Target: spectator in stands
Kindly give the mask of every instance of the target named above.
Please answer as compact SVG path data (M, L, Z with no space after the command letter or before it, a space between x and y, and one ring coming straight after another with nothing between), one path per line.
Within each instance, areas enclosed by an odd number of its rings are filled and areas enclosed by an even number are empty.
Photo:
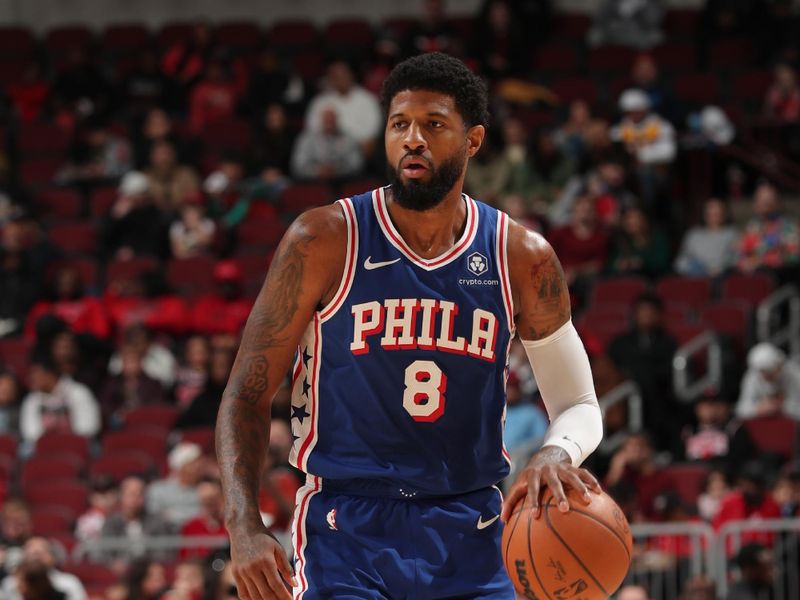
M203 389L179 417L174 426L177 429L182 429L200 427L214 427L219 406L230 372L234 357L232 353L222 350L212 351L208 379Z
M701 490L697 498L697 513L700 518L707 522L713 522L719 512L723 500L731 491L728 482L726 470L715 468L708 472L701 487Z
M277 51L273 48L267 47L261 50L250 74L250 79L245 98L246 107L250 114L259 115L264 108L273 105L295 106L301 103L305 96L305 87L301 77L286 67Z
M764 115L788 122L796 122L800 120L800 86L797 80L797 75L793 67L786 63L779 63L774 70L774 82L767 91L764 106Z
M19 415L22 392L21 384L16 376L12 372L0 370L0 435L10 435L15 437L19 435Z
M125 549L102 550L95 558L113 561L111 566L118 572L122 572L128 560L145 556L162 559L171 557L171 552L148 550L145 545L145 537L167 535L175 531L162 517L146 508L146 485L145 480L134 474L123 479L119 487L119 509L106 518L101 531L100 541L125 538Z
M201 189L200 180L194 169L188 166L179 163L174 145L166 140L159 140L152 145L149 164L145 172L148 183L148 189L157 208L166 214L173 214L177 213L187 197Z
M658 65L652 55L648 53L643 53L638 55L633 63L631 71L631 79L634 87L644 92L648 96L650 109L673 123L677 123L679 119L677 103L669 86L662 79Z
M190 328L187 302L168 287L161 272L151 268L146 268L139 272L129 273L121 272L108 281L103 299L104 304L116 328L123 331L134 325L141 325L156 333L177 336L184 335ZM148 374L153 365L148 365Z
M142 324L135 324L128 327L124 332L123 338L125 344L134 348L142 358L142 369L146 375L160 382L165 389L170 389L174 383L177 362L171 351L164 345L153 339L151 330ZM120 353L115 353L110 359L108 371L111 375L117 375L122 373L122 358Z
M197 488L200 505L200 512L193 518L188 520L182 527L180 532L183 537L188 538L200 536L227 536L227 531L224 524L224 501L219 480L207 480L200 483ZM180 550L180 558L185 559L190 557L199 558L206 558L211 552L210 548L191 546L186 546Z
M522 75L526 64L526 57L530 56L530 43L522 22L509 0L488 0L483 3L475 21L475 46L471 52L479 62L482 71L489 79L494 80Z
M170 102L167 93L168 80L159 68L158 57L154 50L144 48L138 50L134 57L135 63L120 79L119 84L125 112L136 121L148 111L153 110ZM137 168L141 168L142 164L137 161Z
M506 387L507 392L506 417L504 429L504 441L507 451L513 455L518 451L522 451L526 455L514 457L525 464L530 456L539 448L548 424L548 419L541 409L532 402L530 396L522 393L519 377L513 372L509 372Z
M771 494L773 499L779 507L781 517L786 518L796 517L800 509L800 473L795 466L783 469L771 489Z
M650 437L644 432L629 435L623 443L620 449L613 455L605 481L606 488L625 483L632 485L637 494L637 512L651 521L657 516L657 508L655 501L658 496L674 487L674 483L670 475L659 466L655 459L655 451Z
M203 597L205 582L203 563L196 559L185 560L178 564L175 570L175 577L171 589L165 592L160 600L196 600Z
M408 33L404 46L404 52L406 56L438 51L456 55L462 50L458 33L446 20L445 7L445 0L425 0L421 19Z
M29 378L30 391L23 400L20 417L20 427L23 440L31 447L45 432L70 432L87 437L93 437L99 433L101 426L100 412L96 398L89 388L66 377L60 377L54 362L47 353L34 356L31 362Z
M343 134L357 141L364 156L371 157L375 147L375 142L382 129L382 112L377 98L357 83L351 66L344 61L334 61L328 67L326 73L324 91L314 98L310 104L306 115L305 126L309 131L320 132L326 128L325 121L330 122L330 117L323 118L323 114L332 107L336 114L335 121Z
M537 134L531 154L531 199L538 214L546 214L554 201L560 194L565 184L576 171L576 164L557 146L553 132L548 131L541 131Z
M111 109L112 87L110 83L96 64L83 48L74 47L67 51L67 59L64 66L60 68L53 84L52 94L58 121L68 126L73 125L76 119L89 117L95 115L106 116Z
M616 337L609 343L608 354L621 372L640 386L644 401L644 417L647 428L656 438L658 444L672 446L680 424L680 408L674 404L671 397L672 383L672 359L677 347L675 340L665 331L663 324L663 303L657 296L646 293L636 299L634 307L634 320L632 328Z
M320 179L324 180L344 178L356 175L363 169L364 157L358 141L347 133L339 126L337 112L331 105L319 110L319 125L313 128L309 126L301 133L296 142L292 153L291 162L293 176L299 179Z
M585 195L576 201L572 209L572 219L570 225L553 229L547 236L561 262L567 282L573 292L584 298L596 276L605 268L610 249L610 236L598 222L593 200Z
M782 208L778 191L771 183L763 182L756 187L753 197L753 216L747 225L740 239L737 264L741 271L749 273L762 268L774 269L789 268L800 264L800 227L796 219L786 214Z
M221 260L214 267L214 278L215 288L214 293L203 296L197 300L192 308L191 315L194 331L199 333L206 334L226 333L238 335L242 329L252 307L252 300L244 297L243 293L244 279L241 269L235 260Z
M762 342L755 345L749 350L747 358L747 369L742 379L740 395L735 413L741 418L748 418L765 415L784 414L795 419L800 419L800 365L796 359L788 359L784 352L769 342Z
M758 543L749 543L742 546L736 556L735 563L738 568L739 574L738 580L729 587L725 600L759 600L773 598L773 587L775 580L775 560L772 550Z
M11 217L5 224L0 232L0 288L3 292L0 296L0 337L4 337L21 331L29 310L40 295L42 276L32 252L27 246L25 231L24 214L22 208L15 208Z
M16 117L21 123L28 123L40 120L48 107L51 89L49 81L44 77L41 64L34 60L28 64L20 80L9 82L7 89L7 94Z
M0 511L0 577L4 577L9 574L22 558L24 545L33 534L32 517L28 504L20 498L12 497L5 500Z
M675 271L685 276L716 277L724 274L735 265L736 250L740 232L729 222L726 203L717 198L711 198L703 204L703 223L691 228L684 236L679 253L674 262Z
M56 180L62 184L101 183L119 178L133 167L133 150L128 140L111 130L108 123L102 118L95 116L79 123L74 133L67 162L56 175Z
M163 388L159 381L148 376L143 369L143 356L140 348L130 344L124 344L120 351L121 372L108 378L100 391L99 400L104 423L106 428L117 429L123 425L127 414L131 411L149 404L164 404L167 399Z
M106 521L109 515L116 510L118 498L118 488L114 480L107 476L101 476L94 479L91 484L91 492L89 496L89 507L77 520L75 530L75 538L83 543L99 539L103 530Z
M658 277L668 272L670 265L670 249L668 240L660 228L654 227L642 209L634 206L626 209L622 213L620 229L614 241L611 255L608 265L611 273L622 275L640 275L653 278Z
M129 568L125 577L128 591L127 600L160 600L169 587L164 566L149 557L143 557L134 561Z
M663 40L664 35L661 29L661 24L664 14L664 9L660 0L639 0L635 1L615 0L604 0L600 4L588 35L588 43L592 46L617 45L645 49L658 45Z
M718 513L712 522L714 528L718 530L727 523L734 521L771 519L780 518L780 508L772 497L767 493L766 482L766 465L758 461L752 460L738 467L735 477L735 483L732 491L722 499ZM762 531L744 532L741 538L742 543L754 541L771 545L774 534Z
M622 120L610 130L611 139L621 144L635 162L644 204L649 213L667 217L671 208L663 197L668 180L669 169L677 154L677 148L674 128L667 120L652 110L649 96L641 89L627 89L619 98L619 108L623 115Z
M215 56L208 62L204 76L192 89L189 99L189 125L191 132L198 137L208 125L217 122L223 122L230 119L234 116L239 94L235 81L231 77L228 65L222 60L221 56Z
M738 419L732 417L730 403L714 388L708 388L694 401L694 411L695 423L685 426L681 434L680 446L674 450L677 460L700 461L720 467L728 472L756 455L756 450L749 435Z
M646 589L639 585L630 584L622 586L617 594L617 600L652 600Z
M56 589L53 585L48 576L48 570L45 565L38 561L28 560L23 560L17 567L14 573L16 580L17 592L22 600L66 600L66 594Z
M98 387L102 379L102 373L107 359L106 344L89 335L78 335L65 327L62 331L55 331L49 345L50 351L60 375L68 377L85 385L94 391ZM42 344L41 327L37 329L37 343Z
M698 575L689 578L684 585L680 596L678 600L717 600L716 586L713 580L704 575Z
M36 322L44 315L54 315L64 321L72 332L79 334L88 334L102 340L108 339L111 332L111 324L100 300L87 294L79 273L75 267L67 263L57 268L53 275L51 284L45 298L36 303L31 309L26 322L25 335L30 341L35 338Z
M148 178L140 172L131 171L122 178L118 191L118 196L101 226L103 242L106 256L124 260L139 256L148 256L159 257L164 255L166 238L165 229L165 217L154 203Z
M294 499L301 484L301 473L289 464L289 455L293 442L292 432L287 422L281 419L272 419L270 426L270 435L268 451L262 472L259 500L259 507L264 523L273 530L285 532L289 529L294 512ZM305 406L292 406L292 419L306 419Z
M267 179L276 182L288 176L290 169L292 150L295 143L295 135L290 129L285 109L280 103L268 104L256 128L256 142L253 150L254 158L254 167L259 172L269 171L270 173Z
M155 144L161 141L165 141L171 143L179 158L186 160L189 153L175 129L173 121L169 114L161 107L153 107L145 113L140 127L135 128L133 137L134 145L135 164L137 169L145 169L149 163L152 149Z
M163 517L172 527L180 528L187 521L198 513L200 509L200 500L198 494L197 486L202 476L202 449L196 444L181 442L172 449L168 456L169 473L167 477L150 484L147 491L147 512Z
M187 196L183 205L180 210L180 219L173 221L169 229L170 243L173 257L179 259L206 255L210 253L213 245L216 228L214 221L206 216L206 200L202 192L198 191Z
M55 552L50 541L42 537L32 537L24 544L23 562L38 562L45 568L48 578L54 589L64 594L65 600L88 600L87 593L79 579L74 575L57 570L58 563ZM4 600L25 600L18 586L18 579L13 575L8 575L2 581L0 588Z
M208 339L201 335L193 335L187 339L184 345L183 359L176 370L176 380L174 393L177 406L180 410L185 410L203 389L207 380L210 361L210 352Z
M509 217L530 231L534 231L540 233L544 230L543 225L539 218L529 206L529 204L524 197L518 194L507 194L499 197L498 208L508 214Z
M561 125L554 133L554 138L561 151L578 166L585 167L590 131L593 125L597 120L592 116L590 106L585 100L577 99L570 103L566 120ZM580 168L581 172L586 169Z
M171 99L174 104L171 108L181 110L185 108L189 91L201 78L212 55L214 48L214 42L210 25L206 22L196 22L189 39L176 42L164 52L161 62L161 70L168 79L169 83L166 97Z

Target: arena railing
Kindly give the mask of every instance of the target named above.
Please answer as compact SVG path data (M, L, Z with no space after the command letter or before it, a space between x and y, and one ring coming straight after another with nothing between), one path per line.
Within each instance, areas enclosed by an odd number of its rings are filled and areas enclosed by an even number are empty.
M756 319L757 337L760 342L767 341L780 347L787 346L790 354L795 355L800 355L800 294L794 285L784 285L764 299L759 305L756 312ZM786 318L784 323L782 316L786 310Z
M719 389L722 373L722 352L718 338L713 331L705 331L690 340L678 348L673 358L673 386L676 396L682 401L687 403L692 401L710 387ZM705 365L706 369L704 374L692 381L691 361L693 356L705 353L706 357Z

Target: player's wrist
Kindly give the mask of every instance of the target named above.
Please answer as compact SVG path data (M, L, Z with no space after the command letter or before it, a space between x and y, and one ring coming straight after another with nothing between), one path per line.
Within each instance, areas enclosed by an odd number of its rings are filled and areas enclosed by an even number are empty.
M527 465L533 467L539 467L550 464L572 464L572 458L566 450L560 446L554 445L547 445L542 447L539 451L535 453Z

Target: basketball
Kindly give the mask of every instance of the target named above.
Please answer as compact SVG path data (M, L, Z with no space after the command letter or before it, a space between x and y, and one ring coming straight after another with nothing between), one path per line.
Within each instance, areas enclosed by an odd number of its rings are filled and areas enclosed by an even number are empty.
M529 500L517 506L503 532L501 548L505 564L516 590L527 599L545 599L607 600L622 583L630 564L632 548L632 536L626 517L613 499L604 492L597 494L590 492L592 499L590 504L584 505L573 490L567 490L571 509L566 513L560 512L551 492L546 489L543 496L540 516L534 519Z

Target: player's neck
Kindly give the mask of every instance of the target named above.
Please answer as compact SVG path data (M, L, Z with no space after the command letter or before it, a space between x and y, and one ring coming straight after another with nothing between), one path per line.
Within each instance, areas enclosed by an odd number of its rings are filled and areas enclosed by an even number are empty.
M390 187L387 196L387 208L393 224L404 240L416 254L423 258L435 258L450 249L462 235L466 221L467 209L461 193L461 185L457 183L438 206L421 212L404 208L394 201Z

